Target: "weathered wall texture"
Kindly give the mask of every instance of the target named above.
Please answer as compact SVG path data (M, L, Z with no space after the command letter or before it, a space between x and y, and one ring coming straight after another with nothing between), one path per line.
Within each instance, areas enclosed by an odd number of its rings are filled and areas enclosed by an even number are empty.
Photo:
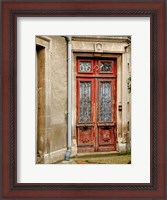
M50 94L49 85L49 76L48 78L49 73L48 70L50 65L49 52L50 40L47 38L43 38L39 37L37 38L36 39L36 57L37 55L36 64L36 131L37 145L36 149L37 155L36 161L37 163L41 163L45 162L44 158L47 152L47 143L48 139L47 136L50 131L50 114L49 103L48 98Z
M52 47L53 47L51 51L52 55L51 58L52 62L51 71L51 125L50 146L50 152L52 152L67 147L67 44L65 38L61 37L53 37L52 40Z

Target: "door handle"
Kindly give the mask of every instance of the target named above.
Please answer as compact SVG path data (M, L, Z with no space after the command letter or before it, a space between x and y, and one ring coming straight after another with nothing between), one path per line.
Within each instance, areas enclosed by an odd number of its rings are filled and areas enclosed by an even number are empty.
M113 126L110 124L105 123L105 128L107 128L107 129Z
M77 128L82 129L80 130L86 131L94 126L93 124L77 124Z

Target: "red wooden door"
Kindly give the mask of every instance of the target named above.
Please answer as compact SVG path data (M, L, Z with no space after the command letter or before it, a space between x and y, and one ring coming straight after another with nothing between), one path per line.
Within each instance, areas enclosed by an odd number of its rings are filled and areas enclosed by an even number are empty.
M76 78L77 82L77 119L76 125L77 133L77 140L78 152L104 152L112 151L116 150L116 97L116 60L108 59L87 59L77 59L77 65L76 69L77 74Z

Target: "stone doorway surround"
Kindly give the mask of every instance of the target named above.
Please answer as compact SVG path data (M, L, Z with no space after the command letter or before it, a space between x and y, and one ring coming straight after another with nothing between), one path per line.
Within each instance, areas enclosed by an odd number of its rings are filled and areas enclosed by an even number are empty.
M131 135L130 135L131 117L130 113L131 111L131 95L128 90L127 83L129 77L131 73L131 38L127 36L110 37L104 36L105 37L99 36L100 37L93 36L87 37L72 37L72 147L71 156L75 156L77 153L76 129L76 61L78 57L87 58L97 57L98 58L113 58L117 60L117 102L116 116L117 120L117 143L116 150L121 153L126 153L131 147Z

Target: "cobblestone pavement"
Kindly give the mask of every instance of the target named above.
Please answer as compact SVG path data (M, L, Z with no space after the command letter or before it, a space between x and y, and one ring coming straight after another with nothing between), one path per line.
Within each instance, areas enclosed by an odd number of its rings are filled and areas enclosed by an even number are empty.
M58 163L56 164L131 164L131 155L129 154L125 154L127 155L110 155L104 156L88 157L82 157L72 158L68 161L65 160Z

